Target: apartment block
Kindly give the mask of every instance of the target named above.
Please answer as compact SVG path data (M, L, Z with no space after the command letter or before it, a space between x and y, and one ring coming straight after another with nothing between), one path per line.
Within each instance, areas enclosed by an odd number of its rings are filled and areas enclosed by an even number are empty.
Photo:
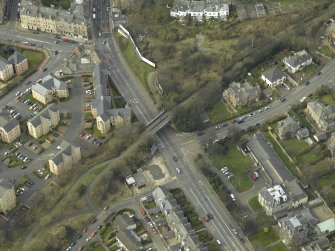
M66 141L65 140L61 143L60 147L60 151L55 154L52 159L49 159L49 164L50 170L53 174L58 175L64 174L66 172L72 169L73 165L77 164L80 161L81 157L81 152L80 147L76 147L70 144Z
M9 61L4 58L0 56L0 80L2 81L6 81L14 76L14 70L13 66Z
M57 126L60 120L59 112L58 107L54 104L52 104L47 107L43 109L40 113L36 114L32 119L28 120L27 124L29 133L32 137L36 138L36 139L43 135L47 134L51 129Z
M9 121L2 117L0 117L0 132L1 140L7 143L11 143L21 135L21 132L19 122L15 119L13 119Z
M20 75L24 73L24 72L28 70L28 59L24 55L17 51L15 51L8 59L8 60L13 66L14 72L16 75Z
M82 40L88 40L88 35L87 22L84 17L84 13L83 4L76 4L74 9L69 11L36 5L34 1L28 0L22 0L21 7L20 17L21 21L21 26L26 29L37 30L49 33L56 34L63 36L70 37Z
M35 99L44 104L47 104L53 101L54 99L59 98L65 98L69 97L69 90L68 90L66 82L62 81L53 75L49 74L40 81L42 82L32 85L32 94Z
M2 213L5 215L7 215L16 205L16 197L15 193L14 186L8 186L4 184L0 184L0 213Z

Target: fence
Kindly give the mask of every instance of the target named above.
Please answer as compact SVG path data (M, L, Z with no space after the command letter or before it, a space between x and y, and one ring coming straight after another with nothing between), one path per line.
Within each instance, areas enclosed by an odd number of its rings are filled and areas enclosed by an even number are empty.
M142 56L135 43L132 37L128 31L128 30L124 28L120 23L119 26L118 32L129 40L134 49L136 53L138 58L142 61L151 66L154 68L156 67L155 63L154 63L148 59Z

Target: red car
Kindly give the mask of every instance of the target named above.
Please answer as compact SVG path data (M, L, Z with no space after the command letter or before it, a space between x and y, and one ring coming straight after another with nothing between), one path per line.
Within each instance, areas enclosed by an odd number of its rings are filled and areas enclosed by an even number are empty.
M92 237L96 237L94 236L97 234L97 230L94 230L91 234L90 236Z

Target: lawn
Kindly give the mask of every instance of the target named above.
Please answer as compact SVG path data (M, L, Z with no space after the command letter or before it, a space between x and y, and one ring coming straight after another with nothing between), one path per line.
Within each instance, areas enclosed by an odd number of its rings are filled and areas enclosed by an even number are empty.
M295 157L299 155L301 153L309 148L309 147L308 143L302 140L299 140L295 138L291 139L285 140L280 141L281 144L286 151L291 157Z
M66 10L70 8L71 6L71 0L43 0L41 1L44 6L51 7L49 6L54 5L56 8L60 6L61 7Z
M235 113L231 113L231 112L227 110L226 104L224 102L220 101L219 103L215 104L210 112L208 112L208 116L209 116L212 123L214 124L218 123L222 121L228 120L238 115Z
M279 243L268 248L265 249L268 251L272 250L279 251L289 251L289 249L285 246L286 245L282 243L284 242L279 242Z
M130 42L125 38L119 34L116 35L127 41L127 46L126 50L123 50L122 53L127 62L136 75L143 86L148 92L149 93L151 93L147 80L147 77L150 72L154 70L153 68L140 60L139 60L135 51Z
M93 251L104 251L105 249L102 245L98 245L94 247Z
M322 158L323 158L323 153L319 146L317 146L315 147L309 151L297 157L297 158L299 165L303 165L310 164L310 163L318 160Z
M325 104L326 105L333 105L335 104L335 100L331 94L327 94L320 97L321 102Z
M226 165L234 175L234 177L230 179L231 183L237 191L237 192L241 192L246 191L251 188L253 184L249 175L250 168L252 167L253 163L252 159L249 157L244 155L237 147L241 142L232 142L228 147L227 153L223 155L218 155L211 157L213 162L217 168L221 168Z
M262 207L258 201L258 196L253 196L255 197L250 198L248 202L252 209L256 212L262 210Z
M23 50L22 53L24 55L28 58L28 62L29 68L36 70L39 65L43 60L44 58L44 54L42 52L29 50Z
M115 231L116 231L115 227L113 225L110 225L106 226L106 227L101 234L101 237L104 242L108 242L107 241L109 238L110 234L114 232Z
M255 248L255 249L259 250L268 245L278 240L279 240L279 238L277 234L273 228L272 227L266 228L269 231L265 232L264 229L259 230L257 233L250 236L249 237L250 242L252 243Z

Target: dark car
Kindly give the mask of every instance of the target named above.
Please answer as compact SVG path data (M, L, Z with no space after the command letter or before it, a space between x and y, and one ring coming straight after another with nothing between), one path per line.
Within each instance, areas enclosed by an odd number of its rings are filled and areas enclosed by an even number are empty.
M96 218L95 218L91 220L91 224L95 223L97 220Z
M321 75L321 72L318 72L317 74L318 76Z
M176 163L178 160L176 156L173 156L173 159Z
M45 72L49 69L45 68L44 67L43 72Z
M310 84L310 81L307 81L305 84L306 86Z
M27 168L27 166L23 166L20 168L25 169Z
M33 81L28 80L30 81L27 81L26 85L28 85Z

